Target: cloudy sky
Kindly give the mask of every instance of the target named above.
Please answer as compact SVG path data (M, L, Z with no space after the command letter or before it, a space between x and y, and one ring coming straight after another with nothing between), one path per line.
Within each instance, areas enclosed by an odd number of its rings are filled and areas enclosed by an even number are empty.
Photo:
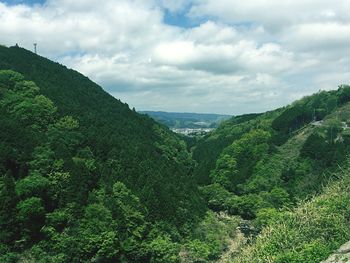
M60 62L85 74L102 86L111 94L139 110L158 110L184 112L206 112L236 114L264 111L288 104L294 100L322 89L335 89L339 84L350 83L350 0L344 0L139 0L0 0L0 43L9 46L16 43L28 49L33 49L33 42L38 42L38 54Z

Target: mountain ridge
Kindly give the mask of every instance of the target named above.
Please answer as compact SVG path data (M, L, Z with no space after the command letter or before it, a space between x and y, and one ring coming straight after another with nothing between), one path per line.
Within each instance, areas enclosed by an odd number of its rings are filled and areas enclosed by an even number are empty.
M112 97L100 87L81 74L18 47L0 47L0 197L0 261L11 263L26 260L30 262L150 262L154 263L213 262L221 259L236 262L318 262L325 259L340 245L350 238L348 182L349 176L347 157L350 153L350 86L343 85L337 90L313 94L284 107L264 113L235 116L221 123L217 129L201 137L183 140L163 125L146 116L129 109L128 105Z
M180 194L195 193L196 189L191 182L191 176L188 172L190 168L190 161L186 159L186 149L175 135L160 126L150 118L130 110L127 104L121 102L110 95L99 86L78 72L18 47L2 47L0 49L0 69L9 69L17 71L24 75L25 79L32 80L39 86L42 94L52 100L57 107L59 115L69 115L80 120L80 130L84 136L84 144L90 146L95 154L104 162L110 159L119 159L123 172L120 179L139 194L141 199L148 203L148 206L155 218L165 218L174 219L179 200L176 196ZM166 191L173 193L166 197L174 200L167 202L152 202L150 197L144 191L145 185L154 187L158 184L151 177L159 176L158 180L170 185ZM158 198L162 195L166 196L165 189L158 186L154 190L157 194L153 194L153 198ZM179 189L183 187L189 188L185 191ZM163 147L166 139L168 147ZM142 166L149 167L146 171ZM139 177L132 174L140 175L144 175ZM184 153L184 157L178 157ZM130 147L129 142L134 146ZM154 161L144 161L150 159ZM158 203L158 207L154 206Z

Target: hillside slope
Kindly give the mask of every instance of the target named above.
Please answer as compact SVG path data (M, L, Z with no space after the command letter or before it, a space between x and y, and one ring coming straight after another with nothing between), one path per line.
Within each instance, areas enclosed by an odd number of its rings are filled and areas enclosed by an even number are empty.
M342 86L337 90L327 92L323 91L304 98L282 108L261 114L249 114L235 117L221 124L218 129L198 140L190 140L188 145L165 127L146 116L138 114L79 73L18 47L0 47L0 192L0 262L7 262L182 262L214 262L219 259L240 262L317 262L326 258L337 247L349 239L349 175L347 157L350 153L350 86ZM207 212L204 201L211 210ZM192 155L186 150L192 147Z
M166 128L146 116L139 115L127 106L105 92L97 85L79 73L18 47L7 48L0 46L0 55L0 162L0 262L7 262L163 262L175 262L179 242L204 213L205 209L191 175L192 160L184 142Z
M251 245L247 246L240 252L238 256L231 258L227 262L247 263L262 262L298 262L318 263L323 260L327 259L330 254L344 243L350 240L350 170L344 167L345 170L337 174L340 179L336 182L332 183L323 190L322 194L306 202L300 203L296 209L285 211L278 214L272 214L264 219L269 221L268 225ZM348 262L346 260L333 262Z
M131 111L127 105L112 97L100 87L81 74L24 49L15 47L7 48L0 45L0 69L11 69L23 74L26 79L34 81L40 88L42 94L52 100L57 107L60 116L69 115L79 119L80 129L84 137L84 144L90 146L95 155L103 162L107 162L111 160L117 160L119 173L116 178L122 181L135 192L147 206L150 211L150 216L155 219L178 220L180 216L183 224L188 215L178 214L180 207L189 210L190 202L183 207L183 200L196 200L196 189L193 184L189 171L191 167L191 160L186 151L184 143L180 141L171 133L146 116Z
M231 239L231 245L223 255L227 262L308 262L317 263L326 258L335 249L349 239L349 215L350 204L348 190L349 170L343 171L348 165L347 158L350 153L350 86L343 85L337 90L327 92L323 91L304 98L283 108L261 114L239 116L225 122L217 130L200 140L193 148L193 156L196 161L195 176L209 207L216 212L225 212L232 216L239 216L244 219L241 230L252 245L246 247L241 240ZM323 192L324 186L330 183L332 184ZM243 252L237 255L242 246Z

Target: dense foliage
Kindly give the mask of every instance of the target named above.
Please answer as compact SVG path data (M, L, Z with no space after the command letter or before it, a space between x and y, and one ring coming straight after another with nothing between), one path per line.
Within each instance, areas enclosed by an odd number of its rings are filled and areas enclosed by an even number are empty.
M98 86L82 75L18 47L0 47L0 262L189 262L318 262L326 257L338 246L349 239L349 172L341 167L348 167L347 157L350 152L350 87L344 85L333 91L314 94L283 108L261 114L249 114L235 117L222 123L215 131L202 138L187 138L176 135L147 116L139 114L105 92ZM331 181L331 186L324 188Z
M345 159L350 150L348 126L349 114L348 94L350 87L343 85L337 91L323 92L302 99L285 108L259 115L251 115L236 117L226 122L214 132L198 142L195 146L193 155L198 164L195 170L195 174L199 184L204 184L201 188L210 208L216 211L226 211L234 215L239 215L246 219L254 219L261 209L276 209L295 204L297 200L318 192L322 183L327 181L329 172L336 169Z
M215 167L215 163L223 149L229 145L235 140L251 129L251 127L256 127L257 123L256 119L261 115L259 114L249 114L247 115L237 116L229 120L224 122L212 133L208 135L196 142L193 151L193 157L198 163L194 172L195 177L198 184L203 185L210 183L210 179L209 175L211 170Z
M0 239L1 262L14 262L26 258L36 262L139 262L168 262L165 258L171 254L166 248L180 242L205 211L191 175L192 161L185 144L167 129L145 116L139 115L106 93L102 89L82 75L17 47L11 48L0 47L0 68L15 69L22 74L9 70L0 70L0 161L0 222L1 226ZM167 251L166 255L156 253L163 249ZM33 82L29 78L41 84L40 88Z
M184 224L193 214L193 210L187 216L183 212L192 210L191 205L200 206L196 190L191 177L192 162L184 143L179 141L172 133L158 125L148 117L137 113L129 109L128 105L122 103L108 94L100 87L81 74L23 49L15 47L10 48L0 47L0 69L11 69L21 73L27 79L34 81L40 88L40 93L48 98L55 104L59 116L70 115L79 122L79 131L82 136L82 144L89 147L98 161L104 163L100 176L109 180L108 184L119 179L135 192L146 206L153 220L174 220L174 224ZM181 201L188 199L188 203Z
M269 224L262 232L253 244L243 249L238 257L231 258L230 262L244 263L265 262L287 263L320 262L325 259L335 250L341 245L350 239L350 205L349 170L347 169L339 174L337 174L341 179L327 187L321 195L307 202L301 203L298 208L280 213L275 213L266 211L260 218Z

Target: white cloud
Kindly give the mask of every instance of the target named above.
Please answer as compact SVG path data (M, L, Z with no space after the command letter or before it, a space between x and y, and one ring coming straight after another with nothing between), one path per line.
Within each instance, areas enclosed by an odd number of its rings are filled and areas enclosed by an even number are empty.
M187 8L190 2L191 1L185 0L158 0L158 2L157 3L162 7L173 13L176 13L182 11Z
M336 88L338 84L348 82L350 62L345 55L349 52L350 18L350 2L346 0L306 0L302 1L252 0L195 0L191 1L147 0L49 0L43 5L30 6L22 5L8 6L0 2L0 41L7 45L19 44L31 50L33 42L38 42L39 53L59 61L84 73L107 89L111 94L127 102L138 109L229 113L234 114L267 110L283 105L320 88ZM167 11L182 19L193 19L198 25L190 29L167 25L163 20Z
M342 21L350 21L349 15L350 3L348 0L336 0L332 1L326 0L286 0L282 1L278 0L247 0L243 1L237 0L196 0L192 8L190 14L193 16L200 16L207 15L217 17L222 20L233 23L252 22L263 25L268 28L275 29L282 29L291 25L298 23L320 22L341 20Z
M345 24L337 22L325 22L323 23L316 23L300 24L292 26L287 34L284 35L281 39L285 44L294 49L299 51L316 52L343 52L349 49L350 41L350 23Z

